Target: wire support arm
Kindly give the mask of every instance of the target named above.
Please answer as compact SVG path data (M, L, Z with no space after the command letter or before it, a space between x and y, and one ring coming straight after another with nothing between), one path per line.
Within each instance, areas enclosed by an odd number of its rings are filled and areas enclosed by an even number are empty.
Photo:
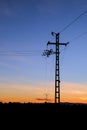
M56 43L53 43L49 41L48 40L47 47L50 43L52 45L56 45Z
M56 45L57 43L52 42L48 41L47 46L50 45ZM63 45L67 46L69 43L69 42L65 43L58 43L59 45Z
M67 46L69 43L69 42L65 43L59 43L59 45L63 45Z

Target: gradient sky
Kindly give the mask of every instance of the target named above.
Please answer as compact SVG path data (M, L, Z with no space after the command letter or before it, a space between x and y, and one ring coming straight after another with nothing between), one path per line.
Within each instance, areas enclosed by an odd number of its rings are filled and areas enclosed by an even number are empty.
M0 101L5 102L41 102L45 101L46 95L50 102L54 102L54 98L55 76L55 55L51 55L49 58L42 56L43 50L47 49L46 45L48 41L54 42L56 38L51 35L52 31L56 33L60 32L63 29L76 18L80 15L87 10L87 0L0 0ZM66 29L60 33L60 42L70 42L68 46L60 48L60 70L61 90L60 88L61 94L61 102L76 102L87 103L87 58L86 60L87 52L87 13L83 14L79 19ZM53 49L55 51L55 46L48 46L48 50L49 49Z

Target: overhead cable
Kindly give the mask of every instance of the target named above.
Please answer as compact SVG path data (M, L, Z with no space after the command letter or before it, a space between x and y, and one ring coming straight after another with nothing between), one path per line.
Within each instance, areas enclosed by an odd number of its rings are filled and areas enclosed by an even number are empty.
M67 25L60 31L60 33L63 32L70 26L74 23L81 17L87 13L87 10L85 11L77 17Z

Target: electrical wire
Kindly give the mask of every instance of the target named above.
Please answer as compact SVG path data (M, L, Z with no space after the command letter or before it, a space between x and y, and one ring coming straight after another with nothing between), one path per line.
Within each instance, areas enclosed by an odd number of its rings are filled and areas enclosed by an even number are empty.
M40 51L41 50L34 51L36 50L32 51L18 51L15 50L11 51L0 51L0 56L34 56L41 55L42 50Z
M87 32L85 32L77 36L70 40L69 41L71 42L78 39L87 34Z
M60 31L60 33L63 32L70 26L78 20L79 18L87 13L87 10L85 11L77 17L67 25Z

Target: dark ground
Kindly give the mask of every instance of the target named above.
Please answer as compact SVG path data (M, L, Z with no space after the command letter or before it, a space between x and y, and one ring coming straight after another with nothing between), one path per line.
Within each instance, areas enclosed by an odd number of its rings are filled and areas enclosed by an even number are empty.
M45 130L49 125L49 129L53 128L54 129L57 127L59 130L63 128L64 130L69 127L70 130L74 128L78 127L78 130L82 128L84 130L84 126L86 130L87 128L87 104L80 104L62 103L59 104L49 103L36 104L30 103L23 103L25 104L19 103L0 103L0 116L1 122L0 120L1 126L3 123L3 129L0 130L3 130L5 126L8 130L10 127L13 130L13 128L17 129L19 126L21 130L23 126L24 127L27 127L24 129L26 130L26 128L32 130L35 126L35 129L38 129L40 127L41 130L45 127ZM12 128L11 127L12 125Z

